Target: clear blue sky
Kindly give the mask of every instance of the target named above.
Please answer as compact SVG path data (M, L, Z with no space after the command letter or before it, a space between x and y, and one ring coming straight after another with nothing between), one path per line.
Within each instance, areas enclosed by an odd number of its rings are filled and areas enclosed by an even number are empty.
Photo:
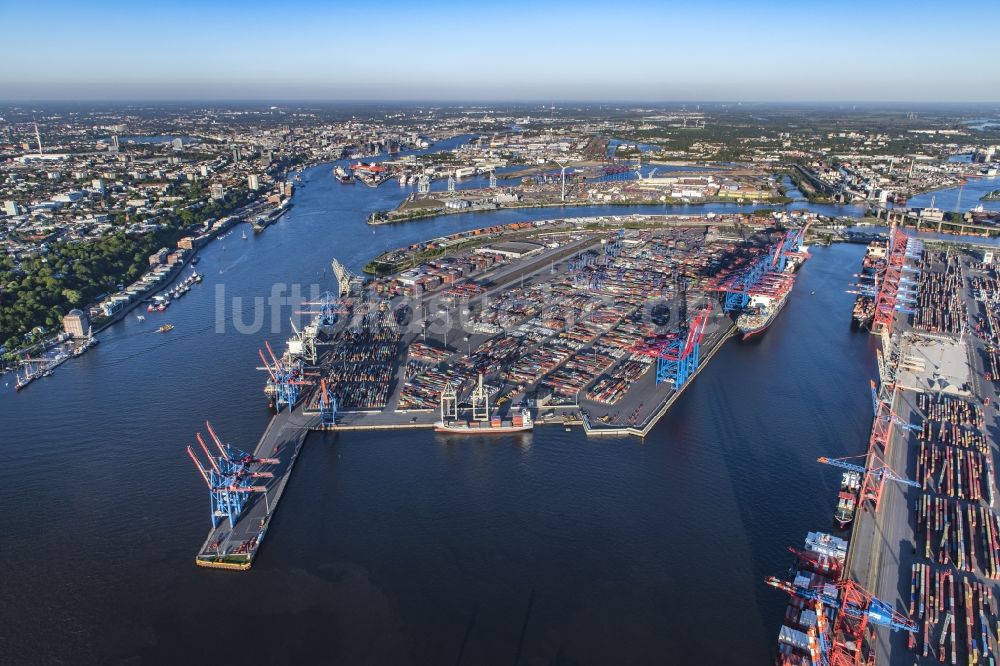
M1000 23L1000 0L934 2L889 0L847 1L720 0L703 2L512 0L491 3L411 0L193 2L0 0L0 99L70 99L563 100L669 100L999 101L1000 91L997 28Z

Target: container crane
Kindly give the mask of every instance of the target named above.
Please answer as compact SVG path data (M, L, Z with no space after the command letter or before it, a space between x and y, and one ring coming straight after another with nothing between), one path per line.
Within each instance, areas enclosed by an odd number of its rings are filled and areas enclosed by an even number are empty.
M849 462L849 458L835 458L819 457L817 461L861 474L863 479L860 492L859 504L863 506L866 501L872 501L876 511L882 494L886 480L894 481L912 487L921 488L920 484L897 473L876 455L872 454L872 465L868 467Z
M893 412L889 411L887 416L883 416L883 418L889 418L894 425L909 431L916 431L921 428L917 425L908 423L902 419ZM879 393L874 380L870 380L870 387L872 398L874 412L877 418L884 410L880 410L880 406L882 402L879 397Z
M322 425L327 426L334 426L336 423L337 399L332 390L326 383L325 379L320 379L319 406L320 416Z
M835 666L856 666L870 661L863 659L863 648L869 623L881 627L887 627L893 631L905 631L913 633L918 630L917 624L906 616L894 610L890 604L876 597L852 580L841 581L832 586L814 587L804 587L772 576L764 579L768 585L792 595L816 603L817 619L824 617L823 606L836 610L832 635L828 641L824 631L818 631L818 639L821 645L820 664Z
M712 306L707 305L695 316L687 330L682 329L661 339L641 343L633 348L633 352L657 359L656 372L656 383L673 382L676 391L696 372L700 364L700 347Z
M265 387L265 392L273 398L275 409L280 412L285 405L292 411L299 398L300 386L310 386L312 382L301 380L301 369L289 362L277 358L267 341L264 341L270 360L265 356L263 350L258 350L259 356L264 364L263 368L269 373L269 379Z
M253 485L255 479L273 479L273 473L258 469L251 469L249 465L277 464L280 460L268 458L258 458L235 449L231 445L222 443L207 420L206 426L219 452L219 456L212 456L200 432L196 434L196 439L208 463L208 467L203 464L191 445L186 446L186 452L194 463L210 492L211 520L213 528L217 527L223 518L227 519L233 528L245 507L250 493L267 493L267 485Z

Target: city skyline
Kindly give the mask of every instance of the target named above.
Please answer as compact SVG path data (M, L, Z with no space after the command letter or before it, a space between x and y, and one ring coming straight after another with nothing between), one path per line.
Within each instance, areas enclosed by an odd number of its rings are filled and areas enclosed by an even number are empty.
M170 14L117 1L78 6L61 2L8 7L7 24L14 27L0 48L0 58L19 65L0 72L0 101L138 100L269 100L338 101L430 100L493 101L622 101L995 102L1000 94L1000 71L988 57L959 57L942 25L967 20L994 26L1000 19L1000 5L984 2L953 2L946 17L937 4L842 2L833 15L826 4L721 2L708 7L632 3L629 15L620 17L609 5L589 2L537 5L506 3L502 9L440 1L422 5L390 1L377 6L332 7L306 1L279 12L264 3L218 3L206 8L187 2L174 3Z

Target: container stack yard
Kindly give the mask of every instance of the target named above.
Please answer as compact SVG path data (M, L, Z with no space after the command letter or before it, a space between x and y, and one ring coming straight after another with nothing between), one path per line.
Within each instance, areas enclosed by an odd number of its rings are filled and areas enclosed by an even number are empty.
M883 261L880 256L868 295L874 309L870 325L881 338L878 354L879 382L872 385L874 418L866 454L855 459L820 460L858 472L860 480L855 496L856 511L842 575L883 601L886 610L910 619L899 624L900 632L885 632L875 622L852 642L842 642L826 623L829 633L822 637L814 629L816 652L789 646L787 626L779 636L778 663L924 664L935 663L996 664L1000 621L996 598L1000 576L1000 517L997 513L995 460L997 455L996 406L996 271L990 250L960 248L954 246L928 247L894 230ZM801 603L817 590L797 588Z
M217 522L218 510L213 507L213 529L197 560L200 565L248 569L308 430L375 430L387 428L434 428L447 437L497 432L525 434L538 424L581 425L588 435L646 435L735 329L735 322L755 298L780 282L790 292L796 270L809 255L801 248L806 229L759 229L738 240L719 238L719 219L695 218L642 220L629 215L627 224L570 219L517 225L392 251L381 258L398 269L364 283L335 261L339 292L325 294L300 314L313 315L279 354L266 343L260 353L267 401L278 413L252 454L241 454L240 484L216 477L224 466L208 456L215 476L199 462L215 506L225 503L227 521Z

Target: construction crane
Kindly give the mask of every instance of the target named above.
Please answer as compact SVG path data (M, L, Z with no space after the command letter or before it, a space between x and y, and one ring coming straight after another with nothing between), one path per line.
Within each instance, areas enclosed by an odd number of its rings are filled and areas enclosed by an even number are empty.
M871 453L871 466L867 467L849 461L851 457L843 458L835 458L819 457L817 461L861 474L863 479L860 491L859 504L863 506L866 501L872 501L876 511L884 488L885 481L889 480L913 487L920 488L920 484L896 472L874 453ZM855 456L852 458L859 458L864 456Z

